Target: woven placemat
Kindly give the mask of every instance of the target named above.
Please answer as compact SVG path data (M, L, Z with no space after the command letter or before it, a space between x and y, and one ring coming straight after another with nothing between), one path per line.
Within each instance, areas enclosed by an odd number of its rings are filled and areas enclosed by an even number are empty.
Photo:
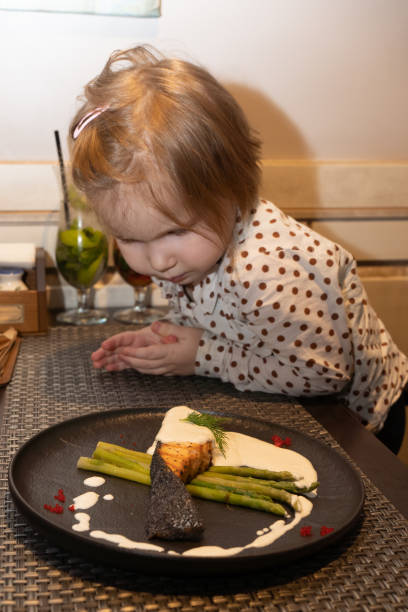
M198 408L208 400L215 411L225 410L253 417L264 417L267 411L273 420L318 438L345 455L328 433L299 404L288 402L274 405L270 395L238 392L229 385L216 380L197 377L170 378L141 376L135 372L101 373L92 368L89 355L106 336L125 329L117 324L87 328L57 327L50 330L47 336L24 337L13 377L7 391L7 404L0 420L0 612L33 611L67 612L110 611L206 611L287 610L291 612L307 610L408 610L408 522L362 473L366 494L365 511L358 525L337 544L283 567L247 576L189 578L157 577L97 565L54 546L33 530L15 508L8 491L7 472L11 458L27 438L55 423L87 413L132 407L139 408L157 398L157 408L180 404Z

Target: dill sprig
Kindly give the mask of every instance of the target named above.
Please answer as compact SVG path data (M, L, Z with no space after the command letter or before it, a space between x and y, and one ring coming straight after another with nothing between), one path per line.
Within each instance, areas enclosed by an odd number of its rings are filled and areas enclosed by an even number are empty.
M225 457L225 449L227 445L227 435L222 427L223 419L210 414L195 412L191 412L183 421L208 428L212 433L216 443L223 456Z

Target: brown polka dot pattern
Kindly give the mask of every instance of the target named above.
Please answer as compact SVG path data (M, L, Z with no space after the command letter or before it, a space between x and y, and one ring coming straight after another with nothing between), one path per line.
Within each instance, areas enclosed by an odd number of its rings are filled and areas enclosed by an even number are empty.
M369 305L352 256L345 250L284 214L270 202L261 201L247 224L238 221L235 234L237 238L234 256L225 255L218 268L194 288L191 303L179 287L163 281L158 282L172 309L168 317L175 323L205 329L197 351L195 365L197 374L218 377L242 390L257 390L294 396L337 393L343 390L348 404L371 429L381 424L389 407L397 398L403 385L408 382L408 364Z

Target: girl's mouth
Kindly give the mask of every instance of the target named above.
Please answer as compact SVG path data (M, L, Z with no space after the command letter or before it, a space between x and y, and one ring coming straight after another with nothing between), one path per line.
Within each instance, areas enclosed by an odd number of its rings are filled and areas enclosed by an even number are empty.
M173 283L179 283L185 278L186 274L183 274L176 276L169 279L168 280Z

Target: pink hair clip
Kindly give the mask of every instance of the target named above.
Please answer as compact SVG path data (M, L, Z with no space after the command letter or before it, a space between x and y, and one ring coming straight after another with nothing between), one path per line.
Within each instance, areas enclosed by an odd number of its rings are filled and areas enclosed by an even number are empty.
M110 107L104 106L102 107L98 107L91 111L86 114L76 125L73 131L72 137L75 141L79 135L86 126L92 121L100 115Z

